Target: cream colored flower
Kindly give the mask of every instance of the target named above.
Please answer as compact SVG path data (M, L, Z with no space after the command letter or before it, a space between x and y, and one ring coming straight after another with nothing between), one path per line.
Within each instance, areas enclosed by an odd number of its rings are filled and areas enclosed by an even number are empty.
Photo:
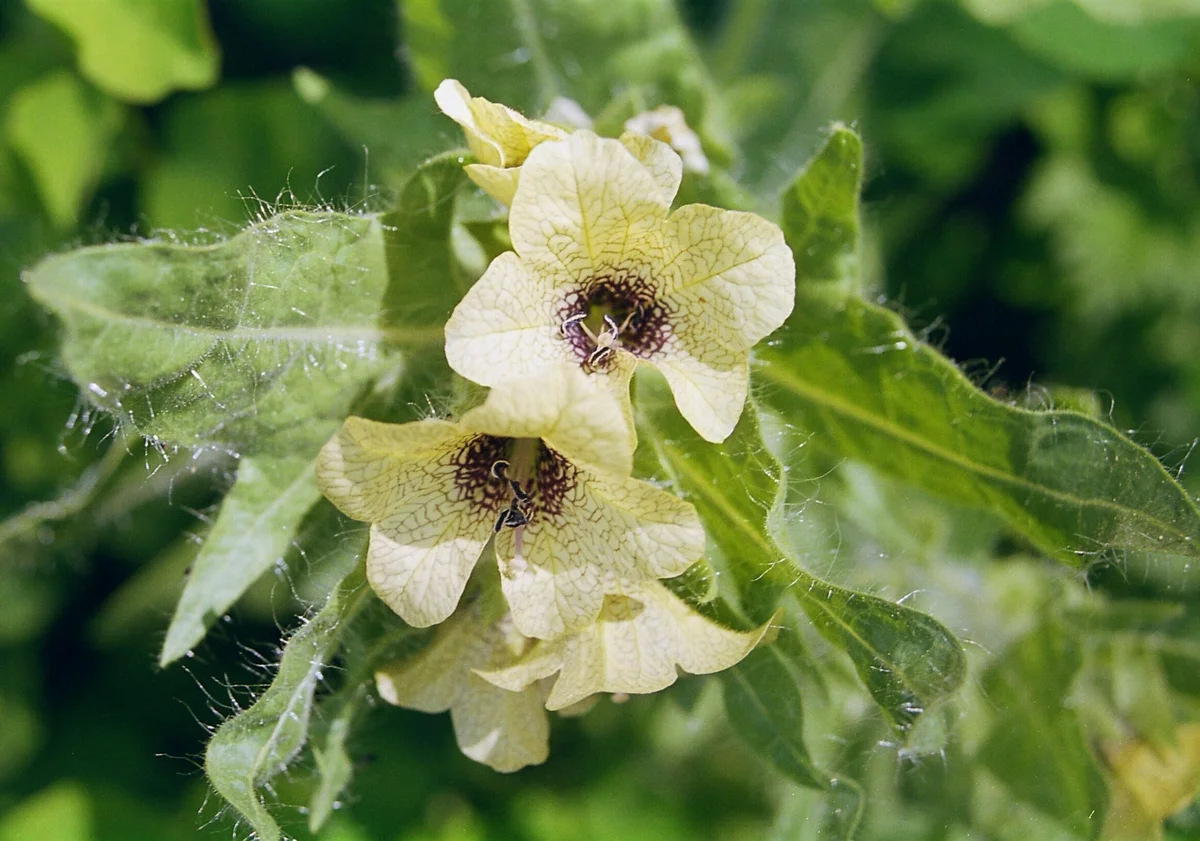
M468 146L480 163L465 166L466 173L486 192L506 204L511 203L517 184L519 168L534 147L544 141L561 139L567 136L567 132L549 123L529 119L515 110L479 97L471 97L467 89L455 79L445 79L435 91L434 97L439 109L463 128Z
M629 594L608 596L597 622L574 635L536 644L513 665L476 669L478 674L498 687L515 692L538 686L538 680L560 673L546 702L547 709L556 710L571 706L597 693L649 694L674 684L680 669L693 674L709 674L729 668L745 657L769 631L770 623L747 633L724 628L700 614L658 582L648 582Z
M662 371L686 420L708 441L723 441L736 425L747 396L749 348L781 325L793 308L795 285L794 260L779 228L756 215L691 204L668 213L681 178L681 160L669 147L649 137L630 134L618 142L580 130L563 140L541 142L525 158L508 223L515 252L500 254L462 300L446 326L446 353L451 367L470 380L492 387L515 377L533 380L566 361L603 380L628 403L628 383L636 364L650 364Z
M684 170L701 174L707 174L710 167L699 137L690 127L682 110L676 106L663 105L653 110L640 113L625 122L624 127L627 131L648 136L667 144L681 156Z
M321 451L316 471L322 492L348 516L371 524L367 564L368 579L379 596L408 623L421 628L449 618L485 545L494 538L504 591L518 630L526 636L551 639L590 625L599 613L606 594L622 593L646 580L677 576L702 555L706 538L693 507L675 496L630 477L634 445L619 403L580 372L561 366L493 390L482 405L465 413L457 424L436 419L398 425L351 417Z
M431 644L412 658L379 669L375 676L380 697L392 704L428 713L450 712L458 744L464 755L504 773L544 762L548 755L549 727L544 707L546 692L536 683L512 692L480 678L473 670L493 668L516 658L533 642L517 634L509 617L490 623L480 603L474 603L439 627Z

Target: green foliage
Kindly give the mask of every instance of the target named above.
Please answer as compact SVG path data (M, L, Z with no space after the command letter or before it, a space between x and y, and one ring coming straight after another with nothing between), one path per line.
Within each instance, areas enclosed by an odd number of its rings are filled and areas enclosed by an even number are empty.
M76 44L79 66L84 76L112 95L131 102L146 103L157 101L172 90L205 88L217 80L219 57L202 0L28 0L30 8L69 33Z
M0 11L0 389L10 395L0 417L0 651L0 841L189 838L209 784L258 839L677 837L955 841L968 837L1184 841L1197 833L1195 794L1164 806L1138 790L1142 777L1166 792L1197 777L1187 735L1200 716L1199 517L1185 446L1200 426L1197 60L1200 32L1194 0L1005 2L552 0L347 0L345 41L307 4L207 5L196 0L33 0ZM705 615L737 628L773 622L767 641L716 680L683 680L665 701L599 704L578 721L554 721L549 765L508 778L481 772L452 751L449 723L380 708L373 672L427 644L372 595L360 564L367 535L319 500L311 467L319 447L349 413L397 422L456 413L479 397L445 366L442 324L493 256L509 248L504 211L465 179L461 134L428 96L443 77L537 117L571 97L605 135L657 104L679 105L702 140L712 171L686 173L680 198L754 209L779 221L798 266L796 311L753 355L751 402L723 445L704 443L682 419L662 381L642 371L634 381L638 476L668 487L696 506L709 540L705 559L670 586ZM1030 385L1023 394L952 359L1012 357L1002 379ZM207 778L149 762L152 754L201 755ZM378 62L349 54L383 43Z

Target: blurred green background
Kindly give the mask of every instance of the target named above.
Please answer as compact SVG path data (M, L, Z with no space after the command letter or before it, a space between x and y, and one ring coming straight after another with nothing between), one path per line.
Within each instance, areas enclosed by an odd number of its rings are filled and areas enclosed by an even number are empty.
M435 113L422 63L446 7L465 11L453 25L477 32L479 64L441 68L483 94L538 113L551 103L526 83L528 55L489 52L489 15L526 20L555 51L555 16L609 16L613 30L655 26L650 0L543 0L505 4L379 0L216 0L188 2L5 0L0 6L0 514L0 609L0 841L135 841L228 835L230 827L197 765L209 730L266 681L280 635L297 610L286 571L263 582L183 668L156 669L155 656L195 540L229 480L230 463L214 456L162 455L129 441L132 459L96 461L114 432L104 418L91 415L55 358L54 324L23 293L19 271L46 252L133 236L174 236L202 243L289 204L377 209L421 155L459 144L458 129ZM1108 416L1175 468L1182 468L1200 428L1200 9L1196 3L846 0L689 0L677 6L692 41L648 40L645 49L660 56L677 49L704 70L694 83L722 105L700 125L710 154L746 189L747 203L766 209L837 119L857 124L868 147L864 281L993 394L1037 407L1078 403ZM360 766L350 799L323 839L802 838L805 793L793 789L783 800L766 770L742 750L704 694L695 707L642 698L555 725L550 762L514 777L499 776L458 754L447 718L378 709L354 740ZM561 88L595 115L628 92L566 45L556 56ZM161 27L195 34L156 66L137 19L162 14ZM94 478L107 489L98 501L59 495ZM934 838L900 820L879 838ZM948 838L993 837L968 834L952 815L939 823ZM1172 838L1200 837L1194 815L1175 824ZM55 499L65 509L19 515L35 502ZM866 501L848 498L846 516L871 517ZM306 785L300 770L277 786Z

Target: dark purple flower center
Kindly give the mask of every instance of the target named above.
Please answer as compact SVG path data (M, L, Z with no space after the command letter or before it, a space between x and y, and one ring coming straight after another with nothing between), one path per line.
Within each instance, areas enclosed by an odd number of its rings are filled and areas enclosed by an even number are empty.
M578 485L578 471L566 458L539 440L517 439L480 434L468 440L458 453L454 472L455 501L469 501L497 519L497 530L505 525L515 527L537 518L555 518L563 513Z
M559 310L562 335L581 365L588 370L605 370L612 364L613 352L619 348L642 358L649 358L662 348L668 337L668 309L655 295L655 289L647 279L629 270L610 270L591 279L565 296Z

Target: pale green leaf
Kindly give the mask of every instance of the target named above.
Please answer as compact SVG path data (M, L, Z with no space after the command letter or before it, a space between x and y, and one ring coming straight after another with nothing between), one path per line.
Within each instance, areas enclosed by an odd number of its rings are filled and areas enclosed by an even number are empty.
M854 459L955 503L989 510L1003 518L1009 527L1052 556L1077 564L1120 551L1151 551L1195 558L1200 552L1200 510L1152 455L1103 422L1071 411L1034 412L999 402L982 393L947 359L919 340L898 315L860 298L800 276L796 309L784 328L759 350L755 372L763 401L832 460ZM836 222L843 212L823 226L823 207L843 208L853 201L861 162L843 156L842 200L808 201L805 214L791 213L784 221L789 243L808 242L851 257L857 245ZM789 194L802 197L816 192L806 184L823 170L803 171Z
M862 790L854 780L829 774L814 763L803 741L803 691L790 663L781 653L778 645L759 647L737 665L721 673L726 710L737 731L753 748L789 777L800 784L828 792L827 826L820 837L832 839L852 839L862 813Z
M223 616L250 586L284 557L302 518L319 497L312 457L303 456L243 457L239 463L237 480L222 504L220 512L192 566L186 585L172 618L160 656L160 665L166 666L183 656L202 640L213 623Z
M89 80L116 97L138 103L152 103L176 89L194 90L207 87L216 81L219 70L219 53L209 25L203 0L26 0L27 5L35 12L65 30L75 42L80 70Z
M30 841L35 838L50 841L94 841L97 837L92 800L80 783L65 781L56 783L21 801L9 810L0 822L0 841Z
M319 782L310 802L308 825L313 834L319 832L337 807L338 801L353 777L354 765L345 745L355 719L368 697L370 682L364 682L353 686L349 698L339 699L335 715L325 721L313 744L312 751Z
M979 760L1017 796L1085 836L1092 837L1098 832L1107 799L1107 787L1086 742L1079 718L1066 699L1083 661L1079 643L1056 621L1049 621L1016 642L990 666L983 679L983 688L990 702L1001 712L980 752Z
M397 363L391 351L398 346L441 342L441 327L391 328L381 323L380 309L390 284L379 217L331 213L292 212L269 219L224 242L207 247L148 242L98 246L49 257L26 273L28 290L64 322L63 360L86 397L147 436L169 444L191 447L214 446L244 454L313 452L337 426L368 381Z
M14 93L8 105L4 128L7 141L29 170L48 214L55 224L64 227L74 224L98 180L112 139L120 125L121 109L117 103L84 84L71 71L59 70L38 79Z
M349 621L362 606L370 592L361 565L334 589L325 606L289 638L272 685L247 709L224 722L213 735L206 748L205 771L211 784L250 824L260 841L280 841L282 833L259 792L272 778L283 772L308 740L314 694L332 657L336 654Z
M708 535L710 554L717 553L737 584L743 609L754 622L768 619L782 593L793 596L825 637L847 653L871 694L894 723L907 730L922 712L954 694L965 679L966 661L957 640L936 620L909 608L829 584L803 570L775 539L786 480L784 468L764 446L755 406L748 405L732 435L718 448L704 443L680 417L661 379L638 375L638 403L643 469L654 470L649 454L653 453L667 477L697 509Z

